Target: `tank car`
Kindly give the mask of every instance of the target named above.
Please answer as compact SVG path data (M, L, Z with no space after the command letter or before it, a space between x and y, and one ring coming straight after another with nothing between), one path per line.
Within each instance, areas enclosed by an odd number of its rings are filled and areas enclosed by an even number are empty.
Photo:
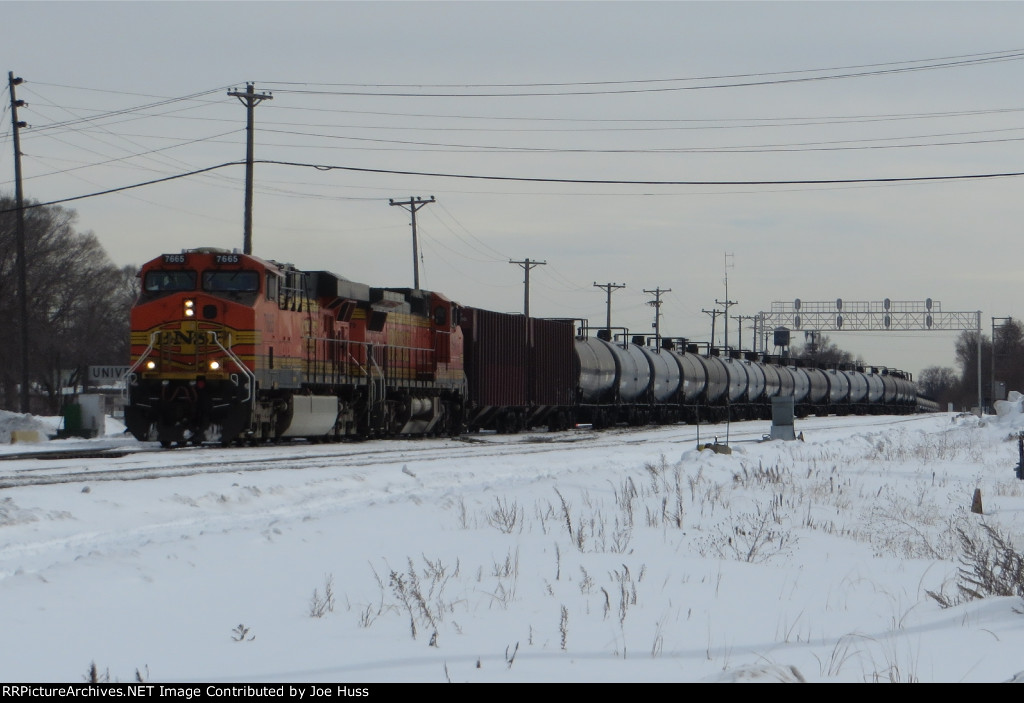
M318 438L430 433L460 430L466 385L458 306L440 294L420 290L372 288L325 271L303 272L293 266L221 249L194 249L158 257L141 267L141 293L131 312L131 364L128 374L127 428L139 440L157 440L165 446L188 443L274 440L291 437Z

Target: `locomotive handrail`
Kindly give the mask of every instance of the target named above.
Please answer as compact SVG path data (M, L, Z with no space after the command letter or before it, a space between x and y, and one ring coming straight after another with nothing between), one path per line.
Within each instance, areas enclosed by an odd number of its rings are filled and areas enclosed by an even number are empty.
M351 352L348 352L348 356L352 363L363 372L364 376L368 378L371 376L369 370L360 363Z
M387 380L382 370L373 355L369 355L369 360L376 369L379 375L381 392L380 402L386 404L387 394ZM368 376L370 383L369 387L371 391L371 402L373 401L372 394L373 386L372 379L372 375ZM372 408L368 406L368 414Z
M135 371L152 352L159 332L155 331L150 334L150 343L140 356L138 360L129 368L125 375L125 383L122 392L122 398L126 398L128 393L128 389L132 382L132 377Z
M382 344L378 343L353 340L337 339L326 337L303 337L307 340L329 342L333 343L359 345L368 347L372 345L385 349L396 349L414 351L429 352L433 353L435 350L428 347L417 347L389 344Z
M216 345L239 367L249 380L247 391L247 395L241 402L247 402L252 399L256 380L255 373L247 367L237 355L230 349L224 346L220 341L216 330L207 330L208 334Z
M155 331L150 334L150 341L147 347L136 362L130 367L126 373L126 377L134 372L148 356L153 350L159 331Z

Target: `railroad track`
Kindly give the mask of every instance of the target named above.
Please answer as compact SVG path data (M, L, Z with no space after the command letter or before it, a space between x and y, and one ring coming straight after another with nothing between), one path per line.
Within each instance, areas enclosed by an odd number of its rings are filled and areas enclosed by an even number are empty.
M615 428L598 431L582 428L565 432L510 435L467 435L453 439L380 440L362 443L262 445L254 448L188 447L164 450L154 443L73 448L0 455L0 489L41 485L174 478L205 474L317 468L359 468L376 465L454 461L464 457L500 456L508 454L510 445L517 445L516 453L541 455L568 450L577 444L590 449L653 442L683 445L728 438L730 444L761 441L770 425L760 421L706 426L680 425L638 428ZM843 417L802 419L800 428L808 431L833 429L845 426ZM862 417L859 426L867 428L914 421L922 416L893 417L880 415L873 421ZM154 466L154 453L170 460Z

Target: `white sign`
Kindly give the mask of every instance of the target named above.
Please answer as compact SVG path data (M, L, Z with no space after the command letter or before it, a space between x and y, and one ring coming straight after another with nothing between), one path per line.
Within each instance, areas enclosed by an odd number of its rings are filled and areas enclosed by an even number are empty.
M123 382L125 376L129 368L128 366L90 366L88 369L88 383L91 385L111 385Z

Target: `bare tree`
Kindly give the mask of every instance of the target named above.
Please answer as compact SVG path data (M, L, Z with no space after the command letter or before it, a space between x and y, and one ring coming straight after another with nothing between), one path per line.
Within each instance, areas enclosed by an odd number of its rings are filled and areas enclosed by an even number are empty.
M825 367L834 367L862 362L859 357L855 358L851 352L842 349L826 335L819 333L807 337L803 348L796 347L792 352L793 356L813 361L816 366Z
M990 368L992 348L991 340L985 335L976 330L964 330L958 337L955 344L955 358L960 369L960 387L955 400L961 407L968 408L977 405L979 394L978 362L979 334L981 345L981 368L986 370ZM981 392L982 397L987 398L990 394L983 385Z
M1007 318L1004 323L995 329L993 349L993 375L995 381L1002 381L1006 383L1006 389L1024 392L1024 324L1012 318Z
M92 232L79 233L75 228L76 212L58 207L28 207L24 212L27 284L29 307L29 380L34 388L44 391L49 399L47 411L59 411L61 369L85 369L89 364L118 365L126 363L129 355L128 344L129 312L134 296L136 283L134 267L118 268L111 261ZM21 341L23 333L16 288L16 224L13 199L0 196L0 391L2 408L17 409Z
M917 381L918 392L923 396L934 400L942 405L949 402L956 402L961 383L955 369L948 367L931 366L926 368L919 373Z

